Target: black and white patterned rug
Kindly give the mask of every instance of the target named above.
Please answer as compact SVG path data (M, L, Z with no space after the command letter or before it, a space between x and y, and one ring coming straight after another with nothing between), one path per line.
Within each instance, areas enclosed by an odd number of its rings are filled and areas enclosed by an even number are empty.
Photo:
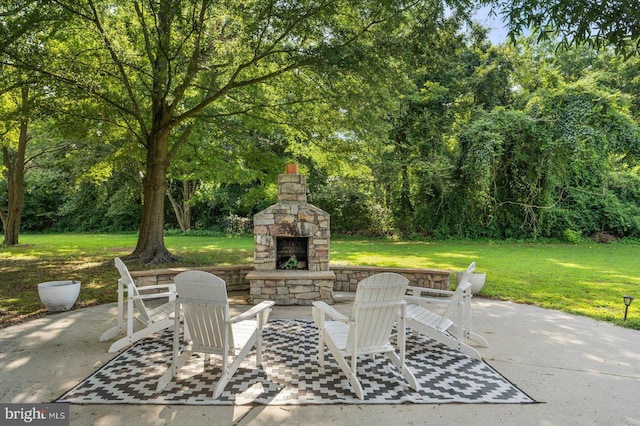
M317 367L317 329L311 320L271 320L264 329L263 364L262 369L255 369L254 351L243 362L218 400L212 400L212 393L221 371L212 358L212 364L205 367L200 354L194 354L168 386L160 393L155 391L158 379L170 365L173 333L166 331L138 343L117 356L96 372L55 401L80 404L143 404L234 405L249 404L282 405L295 404L438 403L530 403L536 402L512 384L485 362L470 358L422 336L407 335L407 363L421 387L420 391L411 390L393 364L384 356L359 358L358 373L365 395L365 400L358 399L352 391L348 381L329 351L325 349L325 369Z

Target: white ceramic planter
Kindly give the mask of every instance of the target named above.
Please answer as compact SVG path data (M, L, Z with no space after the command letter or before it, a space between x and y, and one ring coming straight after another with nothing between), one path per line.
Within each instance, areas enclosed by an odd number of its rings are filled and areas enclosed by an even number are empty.
M68 311L75 303L79 295L81 282L77 281L51 281L38 284L38 293L41 300L49 312Z
M469 278L469 282L471 285L471 293L476 294L480 292L484 285L486 280L486 273L472 273ZM456 282L459 283L461 278L462 278L463 272L456 272Z

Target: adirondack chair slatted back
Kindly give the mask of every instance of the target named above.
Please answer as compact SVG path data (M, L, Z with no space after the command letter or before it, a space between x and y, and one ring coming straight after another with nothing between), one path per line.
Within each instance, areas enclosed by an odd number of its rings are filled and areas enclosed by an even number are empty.
M453 318L456 311L462 309L457 305L462 302L463 294L466 291L472 286L469 280L470 275L475 271L476 266L476 262L472 262L464 272L462 277L457 285L456 289L452 297L452 303L449 304L437 327L435 327L441 331L443 331L445 327L445 323L448 319Z
M217 347L222 354L224 346L225 332L229 350L233 350L234 345L233 336L225 322L230 316L225 281L218 277L201 271L186 271L177 275L174 279L178 295L178 301L182 307L185 322L192 340L192 346L195 351L203 350L210 353L216 352Z
M399 309L404 304L403 300L409 281L404 277L395 273L381 273L372 276L362 281L358 284L351 318L357 326L350 327L347 342L347 348L358 353L374 352L388 346L392 328L398 316Z
M138 311L138 316L141 321L146 324L152 321L151 320L148 314L146 305L142 299L138 297L140 294L134 280L133 280L127 267L120 258L115 258L115 265L121 276L119 280L127 289L127 293L132 300Z

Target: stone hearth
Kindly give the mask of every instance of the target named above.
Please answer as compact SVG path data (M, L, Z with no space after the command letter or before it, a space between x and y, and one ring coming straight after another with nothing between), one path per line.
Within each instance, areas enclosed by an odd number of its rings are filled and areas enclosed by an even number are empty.
M333 304L333 290L335 274L329 270L330 215L307 202L306 177L298 173L295 167L290 173L278 175L278 203L254 215L254 270L247 275L250 285L250 292L252 303L258 303L264 300L273 300L279 305L307 305L318 299Z

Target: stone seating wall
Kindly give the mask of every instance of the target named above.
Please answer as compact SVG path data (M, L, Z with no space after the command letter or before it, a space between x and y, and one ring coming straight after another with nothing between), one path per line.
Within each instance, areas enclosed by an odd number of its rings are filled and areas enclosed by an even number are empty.
M333 289L335 291L355 292L359 281L373 274L384 272L393 272L398 273L408 278L411 286L448 290L450 289L450 279L451 271L430 269L379 267L364 266L330 265L330 270L334 272L336 276ZM248 273L254 270L253 264L241 265L200 267L196 269L212 273L225 280L228 292L249 291L250 287L249 281L245 278ZM131 271L131 275L140 286L171 282L175 275L190 268L168 268L164 269L137 271Z
M375 267L365 266L334 266L332 265L330 269L336 274L336 279L334 285L334 291L340 291L355 292L357 287L357 283L371 275L383 272L394 272L404 276L409 280L409 285L418 287L431 288L441 290L450 290L450 279L451 271L443 270L412 268Z
M220 277L226 282L228 292L245 291L249 291L249 281L244 278L248 273L254 270L253 265L249 264L245 265L217 266L192 268L173 268L150 270L130 271L131 276L136 281L137 285L152 285L172 282L174 276L181 272L191 269L196 269L211 273Z

